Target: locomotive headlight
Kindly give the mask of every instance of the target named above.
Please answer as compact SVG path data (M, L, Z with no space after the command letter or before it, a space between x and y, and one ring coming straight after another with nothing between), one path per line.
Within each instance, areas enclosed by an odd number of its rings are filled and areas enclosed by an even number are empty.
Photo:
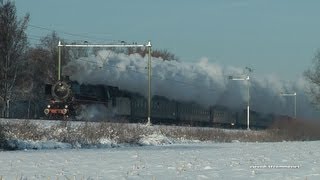
M48 105L47 104L47 108L50 108L52 106Z
M65 109L69 108L68 107L68 105L65 105Z
M67 109L63 109L62 112L63 115L67 114L68 110Z

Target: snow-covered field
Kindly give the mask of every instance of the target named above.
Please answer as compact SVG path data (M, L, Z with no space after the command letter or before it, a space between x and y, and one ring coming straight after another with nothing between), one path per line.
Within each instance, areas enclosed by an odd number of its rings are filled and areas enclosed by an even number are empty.
M92 149L67 149L45 150L7 151L0 152L0 179L320 179L320 141L312 141L308 142L289 142L267 143L244 143L240 142L226 143L193 143L147 146L122 146L114 148Z
M320 141L264 142L241 142L240 136L249 137L242 139L244 141L256 136L261 137L256 140L263 140L266 136L257 136L267 132L264 131L228 130L217 130L209 128L202 128L208 131L194 131L190 128L135 125L134 124L126 125L106 124L105 130L126 131L131 136L138 136L132 144L127 141L119 141L117 137L121 137L121 133L116 136L98 136L83 142L82 136L76 136L80 133L87 133L86 129L81 129L81 122L73 122L68 126L68 130L63 126L57 126L62 122L52 121L26 121L0 119L4 126L9 139L9 144L14 145L18 151L0 151L0 180L7 179L320 179ZM203 143L195 138L187 139L182 130L193 132L206 133L211 131L219 133ZM230 139L229 143L223 143L216 141L220 134ZM94 132L100 128L99 124L94 123L86 128ZM182 133L181 136L167 136L169 131ZM63 138L73 138L74 135L75 141L68 141ZM49 136L57 133L63 134L58 136ZM62 132L70 133L66 137ZM87 143L94 139L94 143ZM10 126L16 124L18 126Z

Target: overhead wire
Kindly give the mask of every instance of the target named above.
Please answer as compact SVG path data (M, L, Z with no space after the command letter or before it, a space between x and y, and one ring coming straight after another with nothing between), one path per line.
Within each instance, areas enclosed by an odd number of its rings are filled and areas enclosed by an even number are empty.
M93 37L94 36L89 36L81 34L67 32L65 31L57 30L50 28L45 27L31 24L28 25L32 28L34 28L44 30L52 32L54 31L65 35L77 37L86 38L83 40L97 40L101 41L101 38ZM109 41L113 39L105 39L105 40Z

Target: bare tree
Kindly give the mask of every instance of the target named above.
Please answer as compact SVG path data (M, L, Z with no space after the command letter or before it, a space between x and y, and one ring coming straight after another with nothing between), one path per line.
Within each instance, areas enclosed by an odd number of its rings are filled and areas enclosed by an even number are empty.
M309 86L307 90L311 98L314 105L319 108L320 106L320 51L317 51L313 59L313 67L312 67L304 72L304 75L308 82L309 82Z
M40 43L36 48L32 49L31 53L29 57L33 61L37 60L36 61L41 64L39 68L41 68L42 73L46 79L44 82L47 83L53 83L57 81L58 57L58 42L61 41L63 45L64 44L65 44L64 40L61 38L59 36L54 30L53 32L44 37L40 39ZM61 48L62 64L63 65L67 64L74 55L78 57L78 54L71 52L70 54L70 48L69 48L63 47L65 48Z
M0 94L2 101L2 108L1 115L5 117L9 117L9 105L11 100L13 96L13 90L16 83L16 78L21 69L23 62L24 58L23 57L27 49L27 37L25 32L29 21L29 14L26 14L24 18L18 19L14 2L10 1L7 1L0 4L0 69Z
M56 82L57 80L58 57L58 44L59 40L63 41L56 32L53 32L40 39L40 44L36 47L29 49L27 55L27 61L25 69L28 69L29 74L32 78L34 86L32 91L37 93L34 97L39 99L38 92L43 92L45 84L51 84ZM66 53L66 50L62 49L63 59L69 59L68 53ZM65 61L64 62L65 65Z

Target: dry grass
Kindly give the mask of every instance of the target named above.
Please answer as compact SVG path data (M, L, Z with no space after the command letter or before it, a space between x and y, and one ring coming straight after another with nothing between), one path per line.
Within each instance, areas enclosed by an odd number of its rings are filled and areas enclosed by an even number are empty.
M299 120L290 120L292 121L284 120L279 120L274 123L269 129L265 130L254 130L250 131L242 130L229 130L210 128L181 127L172 129L172 127L164 127L160 129L162 133L169 137L177 138L194 139L202 141L228 142L233 142L231 141L237 140L241 142L270 142L293 141L303 141L320 140L320 124L314 122Z
M193 140L207 141L222 142L230 142L235 141L246 142L267 141L272 141L272 139L268 137L268 134L264 131L257 131L235 130L230 130L211 128L191 128L193 127L188 128L184 127L173 130L174 131L168 129L164 127L162 130L162 133L169 137L178 138L188 139Z
M83 123L77 126L72 126L70 122L62 122L59 124L53 125L48 128L39 127L38 125L27 120L17 123L7 123L3 125L4 129L0 132L3 132L5 139L17 139L24 140L41 141L52 140L65 143L68 143L76 147L80 144L83 148L87 145L96 145L100 144L100 139L108 139L113 141L114 143L119 144L127 143L128 144L139 144L140 136L147 134L143 126L139 125L133 125L113 123L91 123L89 122Z
M280 120L273 124L273 125L268 131L269 134L273 136L276 140L280 139L288 141L303 141L320 140L320 124L317 122L306 121L300 120L286 121L288 120Z
M230 142L234 141L247 142L268 142L320 140L320 125L318 124L304 121L279 121L273 125L270 129L261 131L232 130L228 130L212 128L186 127L164 126L155 126L147 127L143 125L118 123L93 123L87 122L74 126L69 122L63 122L44 128L30 121L24 121L17 123L7 123L0 126L0 148L6 148L6 141L12 139L40 141L52 140L70 144L74 147L79 147L79 143L83 147L101 144L101 139L108 139L117 144L131 144L139 145L140 138L153 134L158 134L175 139L208 141L221 142Z

